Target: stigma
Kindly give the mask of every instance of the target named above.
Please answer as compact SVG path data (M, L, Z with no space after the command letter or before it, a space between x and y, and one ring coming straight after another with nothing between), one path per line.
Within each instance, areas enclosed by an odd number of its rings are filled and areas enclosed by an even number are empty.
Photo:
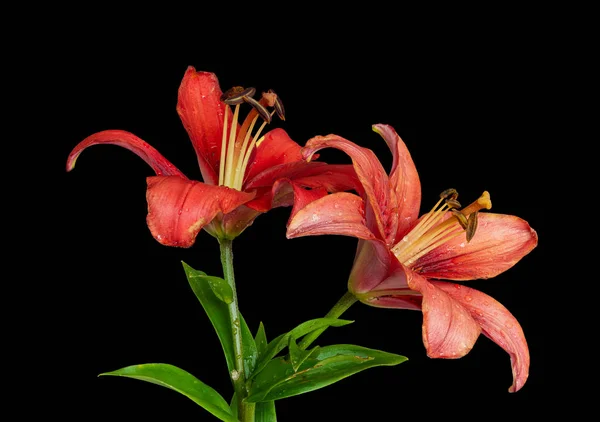
M276 112L280 119L285 120L285 112L282 102L274 91L270 90L262 95L260 101L254 100L255 88L245 88L237 86L228 90L221 96L221 100L226 104L224 115L224 119L219 172L219 185L241 190L251 154L255 148L259 147L264 138L260 136L265 126L272 122L272 117ZM241 104L250 104L251 109L240 126L238 124ZM229 127L229 120L230 106L234 106L233 117L231 121L231 127ZM263 120L258 130L254 132L255 126L259 118ZM267 108L273 108L272 112Z
M399 261L411 269L417 260L432 250L459 236L465 236L467 242L471 241L476 234L478 222L478 212L483 209L491 209L490 194L486 191L475 201L463 209L458 201L458 192L454 189L448 189L440 194L440 199L429 212L422 217L416 226L393 247L392 251Z

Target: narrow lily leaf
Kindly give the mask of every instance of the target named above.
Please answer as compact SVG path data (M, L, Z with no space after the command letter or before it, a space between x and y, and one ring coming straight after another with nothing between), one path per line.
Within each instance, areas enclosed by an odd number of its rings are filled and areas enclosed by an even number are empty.
M298 371L295 371L291 362L282 357L273 360L257 375L252 384L249 396L246 400L253 402L276 400L294 396L325 387L349 376L369 368L380 366L391 366L399 364L407 360L406 357L381 351L353 345L335 345L320 348L317 352L308 357L300 366Z
M241 325L241 332L242 336L243 348L245 367L246 371L245 372L246 378L249 379L254 370L256 366L257 358L257 347L253 336L247 324L244 319L240 313Z
M200 302L209 318L220 340L225 356L229 374L235 369L235 356L233 348L233 337L229 312L228 305L218 298L213 289L208 282L206 273L192 268L184 262L182 262L189 283L196 296ZM243 317L239 316L241 321L235 324L236 329L241 329L245 364L246 368L246 377L249 377L255 367L257 358L256 345L253 337Z
M263 402L256 403L255 412L255 422L277 422L276 412L275 405L274 401L267 401ZM232 415L236 418L238 417L237 404L237 396L235 392L230 403L230 408Z
M230 285L223 278L214 276L207 276L209 275L203 277L204 279L209 285L215 295L221 300L227 304L232 303L233 299L233 292Z
M189 373L184 370L172 365L171 364L151 364L135 365L127 367L115 371L99 374L102 376L118 376L142 380L169 388L184 395L221 420L227 422L237 422L237 418L233 416L227 403L221 395L212 388L205 384Z
M294 338L290 337L289 339L288 348L290 360L294 371L298 371L301 364L310 356L318 352L319 346L307 351L303 350L298 347Z
M259 360L266 350L267 346L267 339L264 326L262 322L260 322L259 327L257 333L255 337L255 342L257 350L257 357Z
M256 404L255 413L255 422L277 422L276 412L275 405L274 401L266 401L264 402L260 402Z
M206 273L194 269L182 261L188 281L192 289L208 316L220 340L225 356L229 373L235 369L235 360L233 346L232 332L228 307L225 303L218 299L205 279Z
M256 376L276 355L288 345L290 337L297 339L313 331L321 328L330 326L337 327L348 325L354 321L329 318L319 318L304 322L292 330L285 334L280 335L268 344L267 349L260 359L252 376Z

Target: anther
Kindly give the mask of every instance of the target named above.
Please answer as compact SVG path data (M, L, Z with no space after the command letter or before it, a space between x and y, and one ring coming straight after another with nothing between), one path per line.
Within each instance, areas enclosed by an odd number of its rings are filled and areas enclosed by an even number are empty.
M451 188L445 190L440 194L440 198L443 199L455 199L458 197L458 193L456 190L456 189Z
M242 103L245 99L253 96L255 92L255 88L251 87L245 89L240 86L236 86L231 88L222 94L221 99L224 102L229 105L237 105Z
M459 223L464 230L466 230L468 225L468 221L464 214L457 210L451 210L451 211L455 218L456 217Z
M455 199L451 199L446 199L446 204L452 209L457 209L461 208L461 206L460 202Z
M271 123L271 115L267 109L257 101L251 97L247 96L244 96L242 100L246 102L256 109L256 110L260 115L267 123Z
M281 120L285 121L285 110L282 101L281 101L279 96L276 96L274 107L278 116ZM269 93L277 95L271 88L268 92Z
M473 212L475 213L470 214L467 221L466 236L467 242L470 242L471 240L474 236L477 229L478 221L478 212Z

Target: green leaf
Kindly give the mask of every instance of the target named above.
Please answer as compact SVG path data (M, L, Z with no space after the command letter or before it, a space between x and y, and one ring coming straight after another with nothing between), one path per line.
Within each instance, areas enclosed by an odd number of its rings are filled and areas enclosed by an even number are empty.
M184 395L218 418L223 421L230 422L237 422L237 419L232 414L227 403L221 395L212 388L205 384L189 373L173 365L157 363L159 364L151 364L135 365L127 367L115 371L99 374L102 376L118 376L142 380L169 388Z
M288 349L290 361L294 370L297 371L303 362L310 356L318 351L320 347L318 346L312 349L307 351L303 350L298 347L294 338L290 336L288 345Z
M276 412L275 405L274 401L267 401L265 402L261 402L256 404L255 413L255 422L277 422Z
M257 350L257 357L259 360L266 350L267 346L267 339L264 326L262 322L261 323L260 321L259 326L257 333L255 337L255 342Z
M247 401L254 402L276 400L297 395L322 388L363 370L378 366L391 366L399 364L407 360L404 356L399 355L353 345L336 345L323 347L309 357L300 365L299 370L295 371L291 362L282 357L273 360L254 378Z
M319 318L304 322L287 333L280 335L268 344L267 349L261 357L257 364L252 376L256 376L276 355L288 345L290 337L297 339L317 329L330 326L337 327L348 325L354 321L331 318Z
M206 275L203 277L208 283L214 294L221 300L227 304L233 303L233 292L231 286L227 282L227 281L220 277Z
M228 306L223 302L217 298L213 291L205 279L206 273L194 269L182 261L183 266L189 283L192 289L208 316L220 340L225 356L229 373L235 369L235 358L233 348L233 339Z
M249 379L254 370L256 366L257 358L257 347L255 341L249 328L243 317L240 312L241 324L241 328L243 348L244 357L245 373L247 379Z
M225 355L229 374L235 369L235 356L233 348L233 339L231 319L228 305L218 298L206 277L208 277L204 272L194 269L182 261L189 284L197 297L209 318L218 336ZM244 319L240 314L241 322L233 323L236 328L241 330L246 371L246 377L249 377L255 367L257 358L256 345L253 337Z

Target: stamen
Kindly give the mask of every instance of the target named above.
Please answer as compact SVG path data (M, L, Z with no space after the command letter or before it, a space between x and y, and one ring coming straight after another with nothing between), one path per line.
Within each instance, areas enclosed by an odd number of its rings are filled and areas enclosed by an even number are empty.
M457 209L461 208L461 206L460 202L455 199L448 199L447 198L446 203L451 209Z
M261 104L257 101L251 97L245 97L242 99L251 105L252 105L266 122L269 123L271 122L271 116L268 110Z
M235 108L234 114L232 122L232 126L230 132L229 143L227 153L226 165L224 181L224 186L232 187L231 178L233 167L233 161L235 142L239 112L240 104L237 104Z
M236 185L239 188L241 188L246 169L248 164L251 153L255 146L257 146L264 140L264 136L257 140L261 133L267 122L263 121L262 125L260 126L245 154L243 162L240 168L240 178ZM268 115L271 116L272 114Z
M236 86L231 88L222 94L221 99L224 102L229 105L236 105L240 104L244 101L245 97L252 97L255 92L255 88L251 87L245 89L240 86Z
M478 211L475 212L471 214L470 214L468 219L466 231L466 236L467 242L470 242L471 240L474 236L477 229L478 223Z
M285 121L285 110L282 101L281 101L279 96L276 96L276 101L275 99L274 107L276 111L278 116L281 120ZM277 95L271 88L268 92L268 93Z
M461 213L463 212L456 210L451 210L452 213L457 219L462 228L465 230L467 229L467 223L468 223L467 219L464 214Z
M455 199L458 197L458 193L456 189L451 188L445 190L440 194L440 198L443 199Z
M225 106L224 120L222 140L221 151L219 171L219 185L223 185L224 180L224 176L226 151L227 136L228 120L228 116L229 106Z
M241 188L241 180L243 177L243 170L242 172L243 163L246 151L247 145L249 141L252 131L259 116L260 115L256 114L253 119L247 131L242 145L239 151L237 160L238 160L236 167L236 172L234 184L234 187L238 189Z

